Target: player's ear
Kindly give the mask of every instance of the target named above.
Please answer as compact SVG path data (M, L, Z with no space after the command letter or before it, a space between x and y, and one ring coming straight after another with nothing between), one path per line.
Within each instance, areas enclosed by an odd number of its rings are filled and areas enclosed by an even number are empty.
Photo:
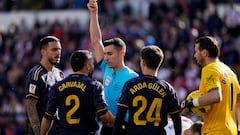
M41 49L40 51L42 56L45 55L45 49Z
M91 66L89 62L87 62L86 65L87 72L88 71L92 68L89 66Z
M141 61L140 61L142 65L142 66L146 66L146 63L142 58Z
M209 52L205 49L204 49L200 52L202 52L203 56L208 56L209 54Z
M123 50L121 50L120 53L121 56L125 56L125 51Z

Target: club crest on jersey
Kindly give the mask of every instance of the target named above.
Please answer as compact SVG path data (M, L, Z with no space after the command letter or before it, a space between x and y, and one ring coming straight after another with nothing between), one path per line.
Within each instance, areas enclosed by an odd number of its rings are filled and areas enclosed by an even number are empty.
M105 85L108 86L110 83L112 79L110 76L108 76L105 81Z
M36 89L36 85L32 84L30 84L29 87L29 92L33 94L35 94Z

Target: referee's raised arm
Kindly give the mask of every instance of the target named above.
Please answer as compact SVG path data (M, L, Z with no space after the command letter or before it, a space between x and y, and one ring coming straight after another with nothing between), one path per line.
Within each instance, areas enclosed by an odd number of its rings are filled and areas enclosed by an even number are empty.
M104 48L102 40L102 35L99 23L98 16L98 6L96 1L94 0L89 0L89 1L88 5L87 5L90 12L90 33L91 43L93 47L95 55L95 60L96 58L97 63L101 61L103 59L104 55Z

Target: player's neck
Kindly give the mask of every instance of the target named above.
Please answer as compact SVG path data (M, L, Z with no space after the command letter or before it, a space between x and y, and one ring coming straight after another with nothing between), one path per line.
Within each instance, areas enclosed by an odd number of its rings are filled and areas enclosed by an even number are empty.
M217 58L208 58L205 63L205 66L214 62L216 62L220 60Z
M72 74L79 74L83 75L88 76L88 73L81 71L77 71Z
M143 75L146 75L153 76L157 77L157 71L149 69L145 69L142 71Z

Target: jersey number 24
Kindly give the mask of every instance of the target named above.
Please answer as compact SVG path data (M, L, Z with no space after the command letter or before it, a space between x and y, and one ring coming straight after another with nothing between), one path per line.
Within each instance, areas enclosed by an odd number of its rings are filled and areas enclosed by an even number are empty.
M135 107L139 107L139 109L135 112L133 116L133 120L136 125L143 125L143 126L149 123L153 122L154 124L154 126L159 126L159 124L161 120L160 114L162 105L162 99L160 98L154 98L149 108L147 105L148 105L147 100L144 96L137 96L133 99L132 106ZM142 114L148 107L149 109L147 111L145 118L146 119L140 119L140 115L142 115Z

